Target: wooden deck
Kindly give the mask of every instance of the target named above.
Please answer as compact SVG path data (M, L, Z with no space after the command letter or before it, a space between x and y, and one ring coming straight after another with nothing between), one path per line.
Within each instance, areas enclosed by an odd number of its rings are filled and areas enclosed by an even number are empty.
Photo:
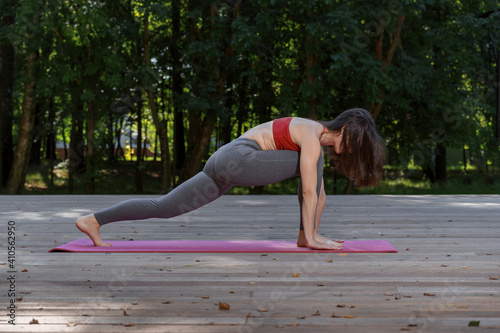
M77 217L126 199L132 196L0 196L1 238L1 301L0 332L341 332L500 332L500 196L465 196L329 196L320 231L326 235L342 239L388 239L400 253L384 254L181 254L159 253L133 254L47 253L50 248L84 236L73 225ZM295 196L228 196L189 214L167 221L155 219L145 221L115 223L102 227L103 238L108 240L223 239L295 239L298 227L298 204ZM9 268L6 237L8 221L15 221L16 243L15 261L16 325L9 325ZM219 310L219 302L230 304L230 310ZM479 327L469 327L470 322L479 322Z

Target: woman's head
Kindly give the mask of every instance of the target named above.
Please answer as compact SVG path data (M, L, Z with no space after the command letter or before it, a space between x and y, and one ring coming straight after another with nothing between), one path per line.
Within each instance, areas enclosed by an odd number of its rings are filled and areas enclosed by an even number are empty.
M364 187L379 184L382 176L385 153L385 144L376 129L375 123L369 112L360 108L356 108L345 111L333 120L326 122L321 122L331 133L341 135L341 144L340 154L336 153L333 147L329 147L328 154L334 163L335 169L353 180L357 187Z

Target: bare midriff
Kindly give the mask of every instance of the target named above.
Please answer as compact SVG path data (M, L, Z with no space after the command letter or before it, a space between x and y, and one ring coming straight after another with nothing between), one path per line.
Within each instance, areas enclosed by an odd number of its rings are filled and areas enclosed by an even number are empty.
M250 129L239 137L251 139L257 142L259 146L262 150L276 150L276 146L274 141L272 125L272 121L270 121L259 125Z

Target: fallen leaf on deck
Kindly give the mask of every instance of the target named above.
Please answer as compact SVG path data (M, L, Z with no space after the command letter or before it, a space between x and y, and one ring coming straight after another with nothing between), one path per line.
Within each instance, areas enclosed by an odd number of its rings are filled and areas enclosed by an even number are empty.
M443 264L439 267L448 267L448 265Z
M297 319L306 319L306 317L304 316L300 317L297 317Z
M126 311L127 310L123 310L123 315L125 316L129 316Z
M490 279L493 280L499 280L500 278L500 276L491 276Z
M339 256L347 256L347 253L339 253Z
M334 318L341 318L341 316L338 316L334 314L333 313L331 317Z
M67 323L68 328L69 327L73 327L77 326L77 323L75 322L71 322Z
M466 305L461 305L456 308L467 308L470 306Z
M347 306L344 304L338 304L337 307L341 308L345 308Z
M269 310L268 309L258 308L257 307L257 311L262 312L268 312Z
M166 302L162 302L161 304L171 304L171 301L164 301Z
M202 262L200 260L196 260L195 262Z
M30 324L39 324L38 320L37 320L33 318L29 323Z
M17 301L19 302L23 300L23 297L19 297L21 298L16 298L16 302Z
M295 278L299 277L300 273L295 273L291 276L294 278Z
M29 270L26 269L22 270L22 272L29 272L27 271Z
M356 318L356 316L344 315L344 318L351 319Z
M123 323L122 326L129 327L135 326L135 324L133 323Z
M316 312L317 313L312 314L312 316L320 316L321 315L318 309Z
M326 261L329 262L333 262L333 260L329 259L331 260Z
M424 293L424 296L434 296L437 294L429 293Z
M219 310L228 310L230 309L230 305L227 303L219 302Z
M348 307L350 308L354 308L356 307L352 305L350 306Z
M203 296L200 298L204 299L208 299L211 297L207 296Z
M294 326L295 327L301 325L298 323L291 323L293 324L289 324L289 326Z
M480 325L480 321L470 321L468 325L470 327L479 327Z
M463 266L462 269L468 269L470 267L466 266Z

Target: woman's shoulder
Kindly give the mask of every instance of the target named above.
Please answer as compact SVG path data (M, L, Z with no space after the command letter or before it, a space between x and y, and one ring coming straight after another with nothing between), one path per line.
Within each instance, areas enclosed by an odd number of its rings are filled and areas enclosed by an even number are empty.
M323 125L318 121L312 119L299 117L292 117L292 121L290 123L291 126L306 127L317 128L322 130L323 129Z

